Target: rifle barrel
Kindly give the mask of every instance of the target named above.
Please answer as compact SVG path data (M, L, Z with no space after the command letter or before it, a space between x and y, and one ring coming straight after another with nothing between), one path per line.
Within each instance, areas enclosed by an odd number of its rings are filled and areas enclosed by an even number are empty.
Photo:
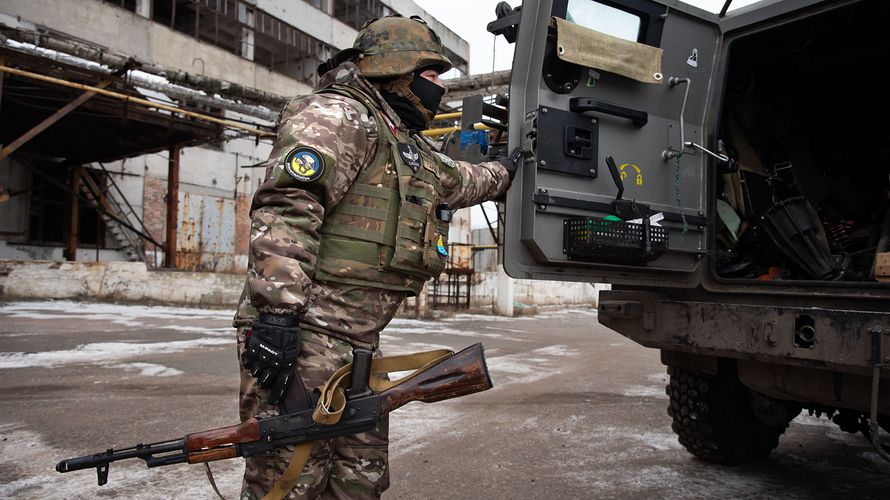
M134 458L144 459L149 467L187 462L187 457L184 438L151 444L139 444L135 446L118 450L110 449L105 452L82 456L60 461L56 466L56 470L61 473L97 467L105 466L112 462ZM163 453L170 453L163 456L154 456ZM178 454L169 452L179 452Z

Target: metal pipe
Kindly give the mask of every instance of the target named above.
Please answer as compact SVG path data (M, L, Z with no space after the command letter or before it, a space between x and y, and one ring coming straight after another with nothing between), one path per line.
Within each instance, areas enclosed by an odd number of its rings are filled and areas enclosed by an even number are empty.
M179 69L141 60L125 54L115 52L80 41L62 38L47 33L24 29L2 30L5 35L16 41L55 51L107 66L113 70L118 70L135 66L141 71L164 78L170 82L204 90L209 94L219 94L230 98L269 106L273 109L279 109L289 101L289 97L223 80L201 75L190 74ZM175 16L175 7L172 12Z
M460 126L451 127L437 128L421 131L422 135L430 137L435 137L444 135L453 132L462 130ZM473 126L473 130L493 130L493 128L483 124L478 123Z
M275 137L276 134L243 125L239 123L217 118L211 116L157 103L144 99L112 91L105 90L94 86L90 86L27 71L0 65L0 71L28 78L86 91L92 91L98 94L129 102L172 112L237 129L244 130L260 137Z
M461 112L452 112L448 113L444 113L440 114L434 116L433 120L442 120L459 118L461 117L463 113Z
M679 119L680 137L680 149L677 151L667 149L662 152L662 157L664 161L666 161L683 155L686 146L684 118L687 101L691 84L691 78L686 78L670 77L668 81L669 88L672 88L684 83L686 84L684 95L681 107Z

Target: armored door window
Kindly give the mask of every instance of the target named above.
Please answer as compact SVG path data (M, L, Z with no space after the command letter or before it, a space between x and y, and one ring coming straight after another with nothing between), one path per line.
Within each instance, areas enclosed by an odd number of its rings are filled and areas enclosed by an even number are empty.
M634 42L639 41L640 36L641 20L640 16L593 0L568 0L565 20L606 34Z

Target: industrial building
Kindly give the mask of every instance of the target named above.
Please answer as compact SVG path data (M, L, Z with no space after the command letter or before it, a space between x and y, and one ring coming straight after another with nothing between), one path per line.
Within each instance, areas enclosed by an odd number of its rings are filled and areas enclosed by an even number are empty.
M467 76L469 44L409 0L0 0L0 190L0 293L0 297L80 297L94 299L232 303L247 263L250 198L262 179L279 111L289 98L313 91L318 64L352 43L360 27L369 19L394 13L421 16L438 32L455 67L450 87L454 100L481 90L504 91L509 71L481 78ZM456 258L439 283L431 283L432 305L493 307L494 284L471 290L472 283L495 283L494 270L486 277L475 277L470 256L482 251L496 256L496 242L473 248L468 211L460 211L451 230ZM191 289L155 269L215 274L206 278L188 277ZM587 302L593 294L584 289L576 299ZM211 288L232 289L221 294Z
M360 26L369 19L393 13L422 16L439 32L458 70L466 70L469 45L408 0L70 0L4 0L0 1L1 57L4 66L30 73L2 74L0 181L10 199L0 206L0 258L81 261L144 261L149 268L167 267L185 270L236 272L245 270L248 236L247 217L250 195L261 180L277 113L288 97L312 92L317 65L338 50L351 45ZM118 97L100 94L83 99L84 90L61 82L99 88L196 113L191 115L141 105ZM46 118L58 120L37 134L32 128ZM60 115L59 108L79 98L84 100ZM31 74L51 77L57 81L37 80ZM220 119L229 123L206 121L201 115Z

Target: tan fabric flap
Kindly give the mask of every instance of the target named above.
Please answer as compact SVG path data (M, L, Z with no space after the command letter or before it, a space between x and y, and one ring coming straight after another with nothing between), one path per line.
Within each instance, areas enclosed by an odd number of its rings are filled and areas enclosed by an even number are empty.
M645 83L661 83L663 78L661 67L663 49L615 37L584 27L561 18L553 17L550 22L557 27L557 57L567 62L614 73Z

